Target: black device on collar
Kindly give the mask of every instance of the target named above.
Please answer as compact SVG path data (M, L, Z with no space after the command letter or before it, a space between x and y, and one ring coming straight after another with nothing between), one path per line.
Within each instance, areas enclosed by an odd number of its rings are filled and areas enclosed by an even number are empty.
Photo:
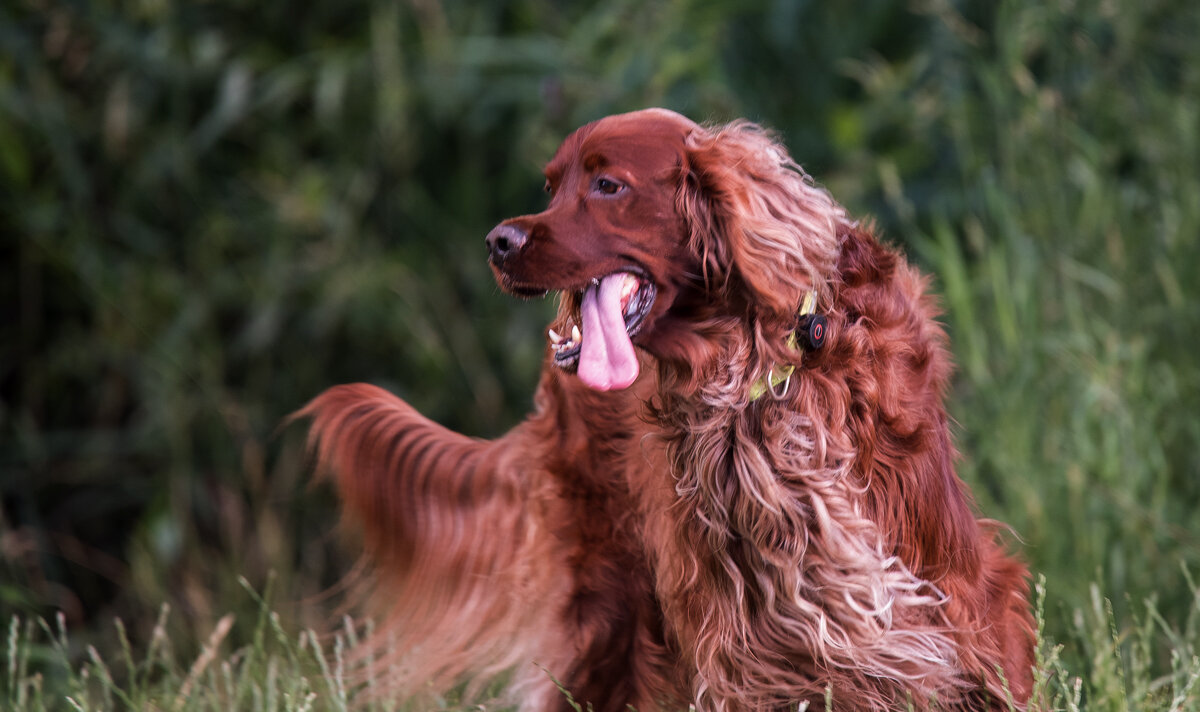
M827 320L822 314L802 314L798 319L795 332L797 344L805 350L820 350L824 344L827 332Z

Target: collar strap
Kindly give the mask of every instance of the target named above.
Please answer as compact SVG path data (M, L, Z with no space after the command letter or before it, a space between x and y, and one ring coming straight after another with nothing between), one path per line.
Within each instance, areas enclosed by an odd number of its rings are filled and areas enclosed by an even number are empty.
M811 291L806 294L797 315L797 327L787 337L786 344L792 351L819 350L823 346L827 332L827 325L825 316L816 314L816 294ZM785 395L790 384L790 379L796 368L792 363L781 366L773 366L765 377L757 381L750 387L749 398L751 402L756 401L769 391L778 398ZM776 390L783 386L782 392Z

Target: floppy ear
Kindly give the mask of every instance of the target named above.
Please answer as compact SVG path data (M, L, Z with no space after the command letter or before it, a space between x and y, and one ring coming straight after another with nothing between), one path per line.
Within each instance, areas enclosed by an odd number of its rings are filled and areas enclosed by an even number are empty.
M781 145L759 127L747 122L736 122L725 126L694 131L687 140L688 161L678 206L690 225L692 247L702 260L709 289L734 290L743 284L752 303L764 314L790 320L808 291L815 291L820 299L837 263L839 230L848 225L844 209L812 182Z

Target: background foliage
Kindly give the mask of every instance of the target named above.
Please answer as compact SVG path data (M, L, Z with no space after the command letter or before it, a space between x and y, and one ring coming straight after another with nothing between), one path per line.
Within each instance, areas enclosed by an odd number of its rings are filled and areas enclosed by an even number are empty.
M299 430L279 428L284 418L329 384L363 379L385 385L446 425L485 437L503 432L525 414L538 368L549 304L517 302L497 292L486 267L481 238L495 221L541 205L539 169L567 131L600 115L657 104L715 122L746 116L777 129L797 159L855 213L869 215L935 277L960 367L952 402L967 478L985 514L1012 524L1035 571L1047 576L1047 631L1081 661L1103 654L1082 630L1097 583L1123 629L1151 609L1194 656L1196 590L1181 571L1200 564L1200 380L1195 337L1200 325L1200 6L1190 0L810 3L803 0L404 2L99 1L16 0L0 6L0 495L0 615L63 613L85 640L121 614L135 636L152 630L161 602L172 602L176 625L202 639L229 610L257 616L237 577L260 589L273 569L277 601L307 621L328 613L316 597L348 569L354 554L331 537L337 514L327 490L311 488ZM1147 665L1168 671L1165 647L1147 650Z

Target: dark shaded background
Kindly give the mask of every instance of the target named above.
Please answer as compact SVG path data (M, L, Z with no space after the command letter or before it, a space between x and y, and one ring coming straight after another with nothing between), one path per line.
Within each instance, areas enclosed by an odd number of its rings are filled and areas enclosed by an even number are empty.
M119 615L143 631L164 601L172 601L182 627L206 632L224 612L251 606L236 576L260 588L274 570L276 603L300 618L322 616L321 594L352 564L354 552L333 537L337 510L329 490L310 486L301 428L280 428L284 417L330 384L366 380L391 388L434 419L473 435L497 435L518 421L529 406L551 304L518 302L499 293L486 267L482 237L495 221L542 205L540 168L570 129L608 113L661 104L703 121L748 117L777 129L800 162L857 214L870 215L936 279L960 366L952 403L968 479L985 514L1012 523L1036 572L1047 576L1049 631L1067 639L1094 582L1126 622L1149 596L1167 621L1183 621L1196 595L1181 571L1200 563L1200 402L1196 350L1200 215L1200 11L1192 0L1043 3L891 0L850 4L779 0L388 2L214 0L196 3L15 1L0 6L0 596L0 615L63 612L84 632Z

